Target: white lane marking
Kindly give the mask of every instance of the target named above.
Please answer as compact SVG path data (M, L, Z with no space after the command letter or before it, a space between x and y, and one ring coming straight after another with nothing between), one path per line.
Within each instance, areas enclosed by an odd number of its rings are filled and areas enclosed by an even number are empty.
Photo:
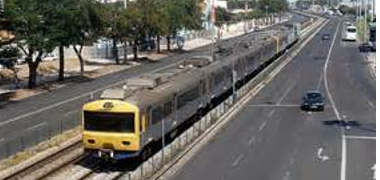
M250 146L254 143L255 139L255 136L253 136L249 139L248 144Z
M112 87L125 83L125 81L122 81L115 83L95 90L75 97L71 98L68 99L45 107L28 113L18 116L15 117L2 122L0 122L0 127L6 124L34 115L45 111L50 109L55 108L62 105L70 102L84 97L93 95L93 94ZM179 63L175 63L162 67L148 73L154 73L173 66L175 66ZM131 76L130 78L136 77L139 76L139 75L135 76Z
M259 130L259 132L261 132L267 124L267 121L265 121L260 125Z
M335 43L338 32L341 25L341 22L339 22L338 26L336 29L335 33L334 38L330 46L330 47L325 64L324 69L324 82L327 94L333 108L335 114L338 120L342 120L338 111L334 100L330 92L328 85L327 74L328 66L333 48ZM342 137L344 136L344 128L341 128L342 146L341 164L340 173L340 178L341 180L345 180L346 178L346 168L347 158L346 160L347 149L346 138Z
M323 150L324 150L322 147L318 149L317 154L318 159L322 161L323 162L327 160L329 160L329 156L325 155L323 155Z
M373 170L373 175L372 179L375 180L376 178L376 164L374 164L371 168L372 172Z
M279 107L277 108L285 107L283 108L290 107L300 107L300 105L298 104L281 104L277 105L273 104L252 104L247 106L252 107ZM327 105L323 108L327 109L325 108L332 108L332 106L330 105Z
M298 107L301 105L291 104L287 104L277 105L263 104L251 104L253 105L249 105L247 106L254 107Z
M275 109L274 109L270 111L268 115L268 117L270 117L275 113Z
M335 114L339 121L341 119L340 115L336 107L334 99L333 99L328 87L327 74L328 66L330 59L333 47L334 47L335 42L337 35L339 29L341 24L339 22L339 24L336 30L333 41L330 46L330 47L324 67L324 82L326 89L329 100L330 98L331 104L332 106Z
M31 127L30 127L26 130L33 130L46 125L48 123L44 122L41 122L43 123L40 123Z
M78 112L78 110L72 110L74 111L70 111L64 114L65 117L70 116L70 115Z
M283 180L290 180L290 172L288 171L286 171L285 176L284 174Z
M373 108L375 108L374 104L370 101L368 101L368 104Z
M323 68L322 70L319 81L318 80L317 90L320 90L321 84L322 86L323 76L323 70L324 72Z
M244 157L244 155L243 154L239 154L239 155L234 161L232 165L232 167L234 167L238 166L240 162Z
M0 143L4 141L6 139L2 138L0 139Z
M295 158L293 157L292 156L289 162L290 166L294 165L295 161Z
M277 105L281 104L281 103L285 98L287 96L291 89L294 89L292 88L296 85L295 84L294 82L293 84L289 86L283 95L278 101L276 104Z
M376 137L372 136L355 136L345 135L344 138L349 139L356 139L371 140L376 140Z

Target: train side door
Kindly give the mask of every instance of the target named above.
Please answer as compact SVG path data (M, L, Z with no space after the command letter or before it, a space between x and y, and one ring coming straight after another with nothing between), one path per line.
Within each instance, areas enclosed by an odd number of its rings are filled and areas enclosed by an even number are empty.
M149 107L147 107L144 118L144 120L145 124L144 122L146 128L145 135L147 137L148 141L149 142L153 140L154 138L152 132L152 109L150 105Z

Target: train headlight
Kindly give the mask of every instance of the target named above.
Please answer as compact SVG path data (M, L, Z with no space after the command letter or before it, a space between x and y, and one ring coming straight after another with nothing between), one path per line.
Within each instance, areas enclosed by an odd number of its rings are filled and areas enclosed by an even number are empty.
M122 141L122 144L126 146L130 145L130 142L128 141Z

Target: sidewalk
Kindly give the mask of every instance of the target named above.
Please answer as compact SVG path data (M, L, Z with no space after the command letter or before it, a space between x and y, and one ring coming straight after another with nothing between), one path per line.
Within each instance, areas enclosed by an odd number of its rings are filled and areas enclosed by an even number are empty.
M373 77L376 79L376 52L370 52L366 54L367 62L368 60L369 64L370 71Z
M221 38L222 40L232 38L238 36L239 36L245 33L244 30L244 23L239 23L228 26L228 30L223 28L221 32L222 36ZM210 37L203 37L205 38L201 38L185 42L184 50L190 50L199 47L207 45L212 43L212 39L211 41ZM272 25L253 25L251 29L248 30L248 32L252 32L255 28L255 26L259 27L256 29L262 29ZM288 17L286 18L282 18L281 21L277 18L275 18L275 22L273 25L280 23L287 21L288 21L289 18Z

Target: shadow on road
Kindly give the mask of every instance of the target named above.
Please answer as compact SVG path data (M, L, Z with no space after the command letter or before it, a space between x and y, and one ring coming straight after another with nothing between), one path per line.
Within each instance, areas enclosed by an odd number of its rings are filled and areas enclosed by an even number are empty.
M376 133L376 128L373 128L373 125L369 124L362 124L357 121L350 121L332 120L326 120L328 121L323 121L323 125L332 126L336 125L337 126L343 127L347 127L359 130L370 132Z

